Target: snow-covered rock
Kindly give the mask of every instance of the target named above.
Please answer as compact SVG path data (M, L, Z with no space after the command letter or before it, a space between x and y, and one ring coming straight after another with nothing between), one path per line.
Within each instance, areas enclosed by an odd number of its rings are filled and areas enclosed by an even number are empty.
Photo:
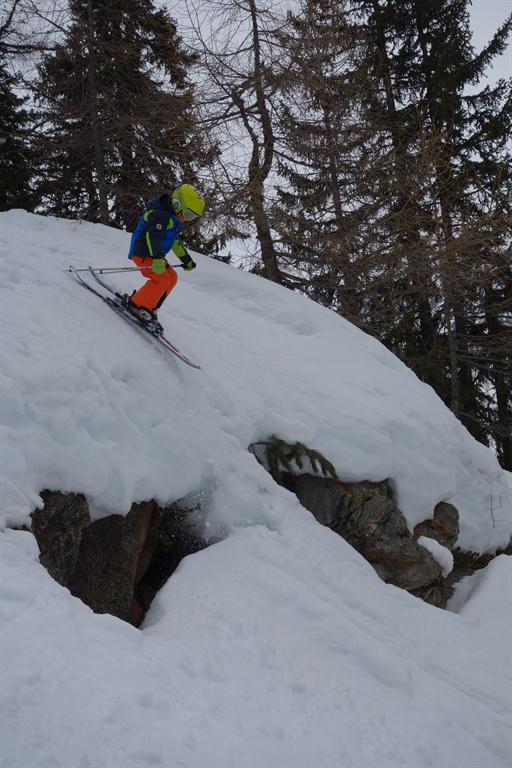
M132 503L154 498L165 504L200 488L212 491L212 522L225 525L269 522L266 507L258 493L262 471L247 453L248 445L275 433L286 440L303 442L328 457L343 480L390 481L410 529L431 515L438 501L451 501L461 512L459 546L479 552L507 545L512 527L512 481L490 450L477 443L441 402L439 398L385 348L334 313L265 280L198 255L198 269L183 276L160 314L169 337L203 365L200 372L163 357L143 338L62 271L70 264L127 265L128 235L106 227L13 211L0 214L0 315L4 340L0 352L0 525L25 524L43 489L83 492L92 504L94 516L128 512ZM231 498L224 504L217 503L214 490L230 472L247 477L252 497ZM116 287L127 290L141 281L131 274L115 278ZM499 523L490 513L501 502Z
M383 580L419 595L432 594L430 586L437 581L441 572L436 560L412 538L403 515L390 498L387 483L345 483L334 479L315 476L307 473L298 475L288 474L283 475L283 486L294 492L303 506L310 511L321 524L326 525L340 535L371 563ZM444 604L444 594L436 589L436 605Z
M454 564L454 559L450 550L442 545L436 540L421 535L417 540L419 545L423 547L432 555L436 562L440 565L443 577L446 577L452 572Z
M414 535L417 537L422 535L434 539L444 546L451 550L456 546L459 535L459 515L458 511L453 505L446 502L440 502L435 506L433 517L422 522L417 525L414 530Z

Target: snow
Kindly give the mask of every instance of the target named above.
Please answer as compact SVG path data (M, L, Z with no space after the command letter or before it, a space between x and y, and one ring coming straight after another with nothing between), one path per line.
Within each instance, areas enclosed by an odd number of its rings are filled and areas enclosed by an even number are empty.
M465 605L477 589L485 575L485 570L481 569L463 578L455 584L453 594L447 604L447 609L459 614Z
M503 588L512 575L511 558L497 558L485 583L491 603L479 592L460 615L441 611L381 582L371 569L342 539L296 510L297 515L275 532L262 525L240 528L226 540L188 558L161 591L141 632L109 616L96 616L50 578L39 563L31 534L12 530L0 535L0 579L2 614L0 636L4 673L0 696L1 768L73 768L81 766L117 768L165 766L256 768L260 766L380 768L427 766L509 768L511 755L510 593ZM294 503L282 498L284 510Z
M200 372L167 357L62 272L69 263L125 266L129 236L102 226L40 217L16 210L0 216L0 311L3 333L0 355L0 628L0 768L148 768L152 766L199 768L345 768L508 767L512 761L512 671L509 663L512 559L501 555L465 589L463 598L443 612L380 580L370 566L341 538L321 525L259 465L247 446L272 434L321 450L344 480L389 480L411 529L443 499L456 505L461 515L460 545L479 552L507 545L511 532L512 482L489 450L475 442L435 395L382 346L338 316L267 281L197 255L198 269L182 278L160 315L169 337L203 367ZM110 616L97 616L54 581L40 564L32 534L8 527L26 523L44 488L86 492L96 515L128 511L131 502L154 497L166 502L199 492L213 532L228 538L186 559L157 596L140 631ZM115 285L124 290L141 282L136 276L122 276Z
M0 354L0 431L3 447L0 475L0 525L25 524L44 487L85 492L99 516L107 511L126 513L132 502L154 497L166 502L223 482L227 472L251 471L256 459L246 456L248 445L275 433L287 440L301 442L322 452L335 466L339 476L347 481L389 479L410 527L431 516L438 500L451 501L461 512L460 546L477 551L493 550L507 545L512 527L512 476L501 470L493 453L473 439L433 392L383 346L334 313L262 279L197 254L198 267L192 274L181 274L177 288L159 314L171 340L202 365L202 371L191 370L177 360L166 359L128 325L62 271L70 264L126 266L129 235L103 226L36 216L20 210L0 214L0 313L4 340ZM230 501L223 523L245 524L247 511ZM115 286L126 290L141 283L138 275L116 276ZM265 511L254 501L249 522L265 521ZM502 505L498 522L494 523L490 505Z
M436 562L441 566L442 572L442 576L446 577L453 570L454 564L454 559L450 550L435 540L421 535L417 540L418 545L419 544L430 552Z

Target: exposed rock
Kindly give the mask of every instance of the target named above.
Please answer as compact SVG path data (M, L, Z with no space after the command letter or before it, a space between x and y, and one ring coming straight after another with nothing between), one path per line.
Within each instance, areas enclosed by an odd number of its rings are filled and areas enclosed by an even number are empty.
M296 494L299 500L315 517L319 522L335 531L345 539L370 562L383 580L421 595L421 590L439 581L441 568L428 551L413 540L401 511L395 506L386 483L346 483L336 480L305 474L300 475L284 474L283 485Z
M208 546L211 542L206 533L203 522L198 518L198 508L190 509L183 506L178 502L160 509L162 519L154 552L148 569L136 589L136 599L144 614L155 595L176 569L183 558Z
M32 529L40 548L40 559L52 576L97 613L109 613L138 626L141 622L154 596L176 568L183 557L206 547L209 543L197 516L197 510L186 509L177 503L162 509L153 501L133 504L127 516L113 515L91 522L86 498L81 494L43 491L44 508L32 513Z
M440 577L427 586L417 590L410 590L411 593L426 602L440 608L445 608L448 600L451 595L451 591L446 578Z
M108 613L135 624L140 621L141 611L138 605L134 604L134 591L148 567L156 545L161 519L161 514L154 501L133 504L127 516L113 515L95 521L83 531L79 556L75 570L69 582L69 587L73 595L80 598L97 613Z
M89 510L85 495L73 493L63 493L45 490L41 494L44 504L43 509L34 511L31 516L32 520L31 529L37 541L40 551L40 561L47 569L54 579L64 586L67 586L76 566L78 558L83 529L90 523Z
M503 554L502 550L495 553L497 554L489 553L481 554L473 552L463 551L458 548L453 551L454 561L454 567L452 571L448 576L446 580L449 588L453 588L454 585L463 578L476 572L484 568L499 554Z
M452 595L455 584L465 577L471 575L477 571L487 567L492 560L501 555L512 555L512 541L505 549L499 549L493 553L487 553L481 554L469 551L464 551L459 548L454 549L453 553L454 559L454 567L452 571L446 578L446 586L449 598Z
M434 539L444 546L451 550L454 548L459 534L459 513L455 506L446 502L440 502L435 506L433 518L424 521L418 524L414 530L414 539L423 536Z

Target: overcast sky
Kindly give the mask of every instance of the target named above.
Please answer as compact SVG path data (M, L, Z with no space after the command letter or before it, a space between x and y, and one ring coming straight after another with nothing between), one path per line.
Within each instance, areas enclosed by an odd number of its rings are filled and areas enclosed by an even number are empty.
M512 10L512 0L473 0L471 12L471 17L475 46L478 50L487 42L494 32L505 20ZM496 59L493 74L495 79L512 76L512 43L509 43L507 50L499 59Z

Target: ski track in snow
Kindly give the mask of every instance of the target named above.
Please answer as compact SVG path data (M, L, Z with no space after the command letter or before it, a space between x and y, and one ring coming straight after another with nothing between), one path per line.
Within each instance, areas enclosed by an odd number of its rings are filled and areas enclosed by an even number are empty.
M127 265L128 235L105 227L14 212L0 215L0 308L3 332L0 354L0 519L2 526L26 523L43 487L86 492L95 516L128 510L133 501L155 497L164 503L199 491L213 532L230 532L227 539L185 560L155 599L141 632L111 616L97 616L50 578L37 559L37 547L29 532L7 530L0 534L0 768L231 768L460 768L507 768L512 762L511 559L503 556L459 586L448 611L440 611L381 581L370 566L339 537L321 526L258 465L246 446L273 433L323 451L345 480L390 480L410 527L431 514L437 500L451 500L461 511L461 545L480 551L507 544L511 528L512 481L488 450L474 441L435 395L381 345L329 311L263 280L197 255L198 269L181 279L160 315L169 338L204 367L199 372L165 356L61 271L68 266ZM138 277L122 276L114 284L123 291L141 282Z

